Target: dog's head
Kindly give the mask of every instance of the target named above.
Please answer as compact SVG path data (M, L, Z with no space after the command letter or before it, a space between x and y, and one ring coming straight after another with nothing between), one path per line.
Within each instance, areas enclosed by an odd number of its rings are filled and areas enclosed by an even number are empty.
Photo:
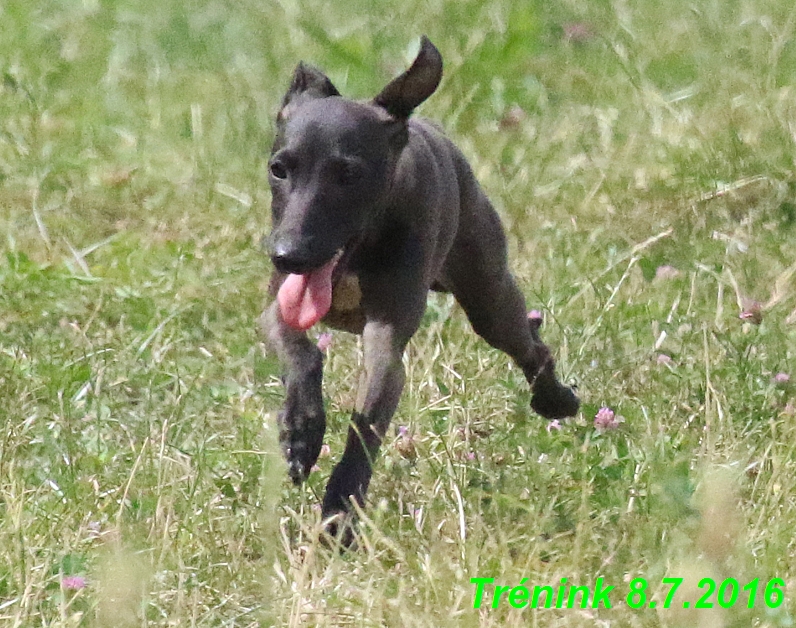
M291 298L285 297L285 303L292 303L296 312L300 311L299 302L311 301L312 294L331 292L331 274L344 249L364 236L376 222L389 197L398 158L408 140L408 119L414 109L436 90L442 75L441 53L423 36L419 53L409 69L391 82L371 102L361 103L342 98L332 83L321 71L301 63L297 67L277 118L277 134L268 166L272 198L272 231L267 243L276 270L289 275ZM329 306L320 298L312 315L284 316L293 327L307 328L325 314Z

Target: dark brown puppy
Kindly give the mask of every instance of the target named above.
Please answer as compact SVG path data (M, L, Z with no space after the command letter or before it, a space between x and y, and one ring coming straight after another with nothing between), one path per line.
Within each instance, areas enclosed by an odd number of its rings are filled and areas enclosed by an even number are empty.
M524 299L507 267L506 240L500 221L460 151L431 122L409 118L411 112L435 91L442 76L442 61L439 51L424 37L415 63L367 104L344 99L323 73L302 63L297 66L277 119L277 133L269 165L273 222L268 244L275 271L271 287L276 299L259 320L268 345L276 352L285 368L286 403L279 416L280 440L293 482L302 482L319 456L326 425L321 386L323 356L304 331L320 320L334 327L364 335L365 366L344 454L330 477L323 502L324 517L352 511L351 499L362 505L372 474L373 461L393 415L404 384L402 352L419 325L430 289L452 292L465 311L475 331L491 345L509 354L522 369L533 390L532 409L549 419L575 415L580 404L575 394L556 379L551 353L538 334L538 322L528 323Z

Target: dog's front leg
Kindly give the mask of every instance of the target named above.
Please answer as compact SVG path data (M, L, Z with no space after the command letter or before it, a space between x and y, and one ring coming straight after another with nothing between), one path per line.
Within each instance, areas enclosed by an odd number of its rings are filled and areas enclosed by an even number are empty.
M322 446L326 425L322 394L322 353L307 337L306 333L297 331L285 324L279 312L279 304L275 301L261 316L258 322L264 339L271 350L275 351L284 369L284 380L286 391L285 404L278 417L280 443L287 462L291 479L297 484L305 479L318 458Z
M402 358L404 349L411 335L399 334L393 324L377 321L368 321L365 326L363 333L365 371L361 379L356 408L353 414L344 453L328 482L322 508L324 517L352 511L351 500L362 506L372 475L372 465L398 403L405 380Z

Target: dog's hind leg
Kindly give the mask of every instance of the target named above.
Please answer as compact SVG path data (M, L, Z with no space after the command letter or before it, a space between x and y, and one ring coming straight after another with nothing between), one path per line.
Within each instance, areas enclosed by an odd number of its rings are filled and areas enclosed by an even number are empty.
M525 300L507 266L507 249L505 236L496 213L480 190L475 190L472 202L468 208L477 210L463 215L457 235L444 269L444 281L465 311L475 331L491 345L507 353L522 369L533 390L532 409L549 420L573 415L578 411L579 402L572 390L559 382L554 371L554 361L549 349L538 335L538 323L528 320Z
M274 301L263 313L258 320L258 326L268 347L276 353L284 369L284 380L286 392L285 404L278 417L280 443L287 462L290 477L297 484L305 479L318 458L322 445L326 427L326 421L322 396L322 353L307 337L306 333L297 331L285 324L280 315L278 302Z

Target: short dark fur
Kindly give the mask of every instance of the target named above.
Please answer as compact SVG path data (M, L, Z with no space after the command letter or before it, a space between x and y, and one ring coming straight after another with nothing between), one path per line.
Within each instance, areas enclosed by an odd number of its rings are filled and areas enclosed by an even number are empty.
M525 301L507 267L506 239L497 215L460 151L430 122L409 118L411 112L435 91L442 76L442 60L439 51L424 36L418 56L410 69L387 85L369 104L344 99L320 70L299 63L277 119L277 133L269 165L273 223L268 243L275 271L270 290L275 295L288 273L306 273L322 266L341 250L345 251L335 271L333 306L323 320L329 325L364 335L364 371L344 453L327 484L322 510L324 517L352 512L351 498L362 506L372 475L372 464L398 402L404 383L402 352L421 322L429 289L453 292L479 336L514 359L533 388L532 409L549 419L575 415L580 404L575 394L556 379L552 355L538 335L539 322L527 320ZM280 440L293 481L304 480L319 455L326 426L321 387L323 355L305 334L286 325L276 301L261 315L260 324L269 347L276 352L285 368L286 402L279 416Z

